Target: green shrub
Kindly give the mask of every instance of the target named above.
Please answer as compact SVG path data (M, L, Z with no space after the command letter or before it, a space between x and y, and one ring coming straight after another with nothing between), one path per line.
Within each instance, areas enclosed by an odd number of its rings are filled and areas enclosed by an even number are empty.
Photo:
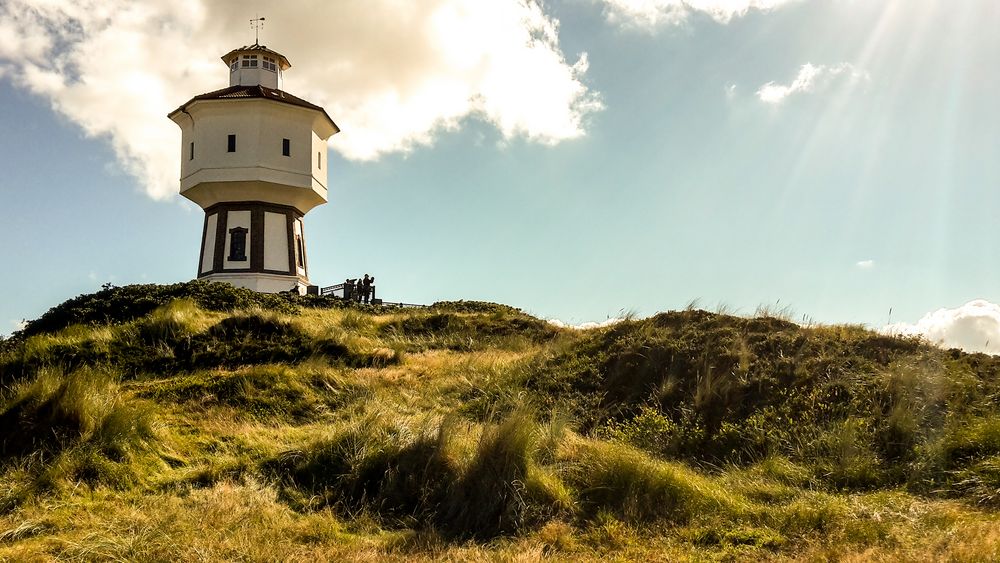
M872 449L872 432L866 420L856 418L850 418L833 425L817 437L808 447L806 457L810 459L819 479L841 488L873 488L883 483L885 479L885 466Z
M706 511L719 512L738 517L746 510L745 500L725 490L718 484L680 464L657 460L629 446L587 440L577 445L578 449L572 457L574 463L567 480L579 491L580 502L589 514L597 514L604 510L612 510L628 521L646 521L659 519L680 523L685 522L695 515Z
M29 322L21 332L21 337L53 332L74 324L106 324L127 322L146 315L159 307L179 298L188 298L205 310L227 312L255 307L274 312L288 314L294 313L297 309L295 297L287 294L265 294L223 283L192 281L170 285L148 284L106 288L92 294L83 294L54 307L37 319Z
M435 307L427 311L415 312L382 325L381 329L382 335L412 339L429 348L443 348L462 351L478 350L486 347L519 348L524 342L535 343L550 341L559 334L559 330L549 323L516 311L495 310L487 314L480 313L474 314L453 312L448 310L440 311Z
M193 299L186 298L172 300L164 305L157 308L144 318L137 322L137 328L138 336L147 344L154 345L161 342L166 343L171 343L179 339L192 336L204 330L206 324L210 322L206 315Z
M287 452L264 464L266 469L316 501L351 512L366 510L377 515L385 523L416 521L433 527L447 537L487 539L500 535L513 534L545 521L549 516L572 509L572 496L556 475L538 467L536 460L541 438L539 427L527 413L517 411L498 424L487 424L481 430L476 443L468 458L461 452L466 430L454 420L446 420L433 431L412 432L410 428L375 418L338 431L331 438L308 446L302 450Z
M433 304L430 309L437 312L465 313L482 314L494 314L516 316L525 314L521 311L511 306L489 302L460 300L458 301L440 301Z
M458 479L449 488L436 523L450 533L460 537L489 538L504 534L512 534L541 521L552 514L559 504L561 485L553 475L544 476L534 471L540 437L537 423L526 411L516 411L498 424L488 424L481 430L475 454Z
M311 420L333 409L341 408L357 399L371 397L368 389L355 383L347 383L331 375L329 370L312 370L309 366L262 365L241 368L234 371L204 371L165 379L145 385L140 392L141 396L163 401L193 403L204 407L222 405L234 408L237 417L252 419L275 419L293 421Z
M679 450L678 440L682 431L679 425L655 409L644 405L639 414L630 420L624 422L608 421L605 426L598 434L607 438L629 444L648 451L656 453L673 454Z
M119 388L106 373L85 368L66 374L53 369L43 371L34 381L24 383L14 390L0 412L0 431L2 435L0 457L7 459L33 454L51 455L83 443L92 446L112 460L121 460L137 450L144 449L155 439L152 410L147 404L127 399Z
M347 512L356 512L365 509L371 510L388 523L407 519L425 521L432 517L446 486L456 478L458 468L443 452L444 433L412 433L409 428L391 423L379 416L337 430L328 438L308 445L302 449L285 452L264 463L265 470L302 492L310 503L336 507Z

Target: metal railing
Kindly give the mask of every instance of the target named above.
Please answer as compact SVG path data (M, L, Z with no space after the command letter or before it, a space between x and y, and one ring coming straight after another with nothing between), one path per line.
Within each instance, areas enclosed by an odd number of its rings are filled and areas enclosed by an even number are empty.
M357 300L357 284L340 283L330 286L320 288L319 292L320 296L333 297L338 299ZM375 299L375 287L373 284L370 288L370 303L376 305L401 307L408 308L423 308L428 305L400 302L390 302Z
M344 289L346 284L342 283L331 286L320 288L320 295L325 296L330 296L344 298Z

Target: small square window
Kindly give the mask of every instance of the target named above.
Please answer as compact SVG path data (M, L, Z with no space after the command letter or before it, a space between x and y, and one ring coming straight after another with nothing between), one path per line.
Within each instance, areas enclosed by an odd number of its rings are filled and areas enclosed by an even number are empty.
M286 138L282 140L282 152L283 156L290 156L290 139Z
M227 141L227 152L236 152L236 134L229 134Z
M238 69L239 67L239 59L238 57L234 57L231 62L230 65L231 70L234 71Z
M189 153L189 160L193 160L195 152L194 151L194 142L190 142Z

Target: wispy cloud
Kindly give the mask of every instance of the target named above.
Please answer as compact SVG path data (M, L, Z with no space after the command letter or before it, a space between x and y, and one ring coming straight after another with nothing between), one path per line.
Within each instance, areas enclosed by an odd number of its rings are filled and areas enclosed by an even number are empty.
M610 318L601 322L586 322L578 324L572 324L566 323L558 319L547 319L548 323L561 328L566 328L578 330L587 330L611 326L626 320L623 318Z
M9 326L13 328L11 332L21 331L27 325L26 321L22 320L13 320L13 319L9 321ZM7 333L6 335L2 332L0 332L0 339L11 334L12 333Z
M604 6L606 18L611 22L624 27L652 31L663 26L683 24L691 15L699 13L706 14L719 23L727 23L735 17L741 17L754 10L767 11L801 0L599 0Z
M982 352L992 354L1000 354L1000 305L984 300L973 300L960 307L952 309L944 308L928 313L914 324L904 323L897 323L885 326L882 331L889 334L922 336L931 342L945 348L957 348L970 352Z
M874 260L868 259L869 260L864 260L856 262L855 266L860 269L865 269L865 270L874 268L876 264Z
M589 66L585 52L568 61L558 42L558 21L547 15L538 0L428 0L418 3L372 0L363 2L313 2L269 18L261 40L288 56L294 66L286 75L285 89L326 107L344 132L332 138L331 146L350 159L371 159L433 143L442 132L458 128L470 117L493 125L504 139L522 138L549 145L584 135L587 116L603 108L598 95L583 82ZM235 0L7 0L0 3L0 76L48 100L53 109L81 127L90 136L109 140L121 168L139 179L150 196L163 199L176 193L180 158L178 129L164 116L193 95L229 85L227 70L218 57L233 48L253 41L247 36L246 4Z
M816 92L829 87L838 77L852 81L865 80L869 78L867 73L858 69L854 65L845 62L833 66L805 64L801 67L793 81L788 84L782 84L771 81L761 86L757 92L757 97L764 103L775 105L780 104L790 97L801 94Z

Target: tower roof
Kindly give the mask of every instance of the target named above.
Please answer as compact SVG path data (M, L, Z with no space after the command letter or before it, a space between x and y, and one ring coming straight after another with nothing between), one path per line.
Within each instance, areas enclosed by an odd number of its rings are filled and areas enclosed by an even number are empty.
M229 66L233 58L241 54L250 52L255 53L261 53L269 55L275 58L278 62L279 68L283 71L287 69L291 66L287 58L283 55L256 43L252 45L245 46L235 49L224 55L220 58Z
M334 133L339 132L339 128L322 107L311 103L281 90L269 88L260 84L251 86L237 85L195 96L187 102L169 114L168 117L186 109L188 105L198 101L211 100L265 99L277 102L289 104L321 112L333 127Z

